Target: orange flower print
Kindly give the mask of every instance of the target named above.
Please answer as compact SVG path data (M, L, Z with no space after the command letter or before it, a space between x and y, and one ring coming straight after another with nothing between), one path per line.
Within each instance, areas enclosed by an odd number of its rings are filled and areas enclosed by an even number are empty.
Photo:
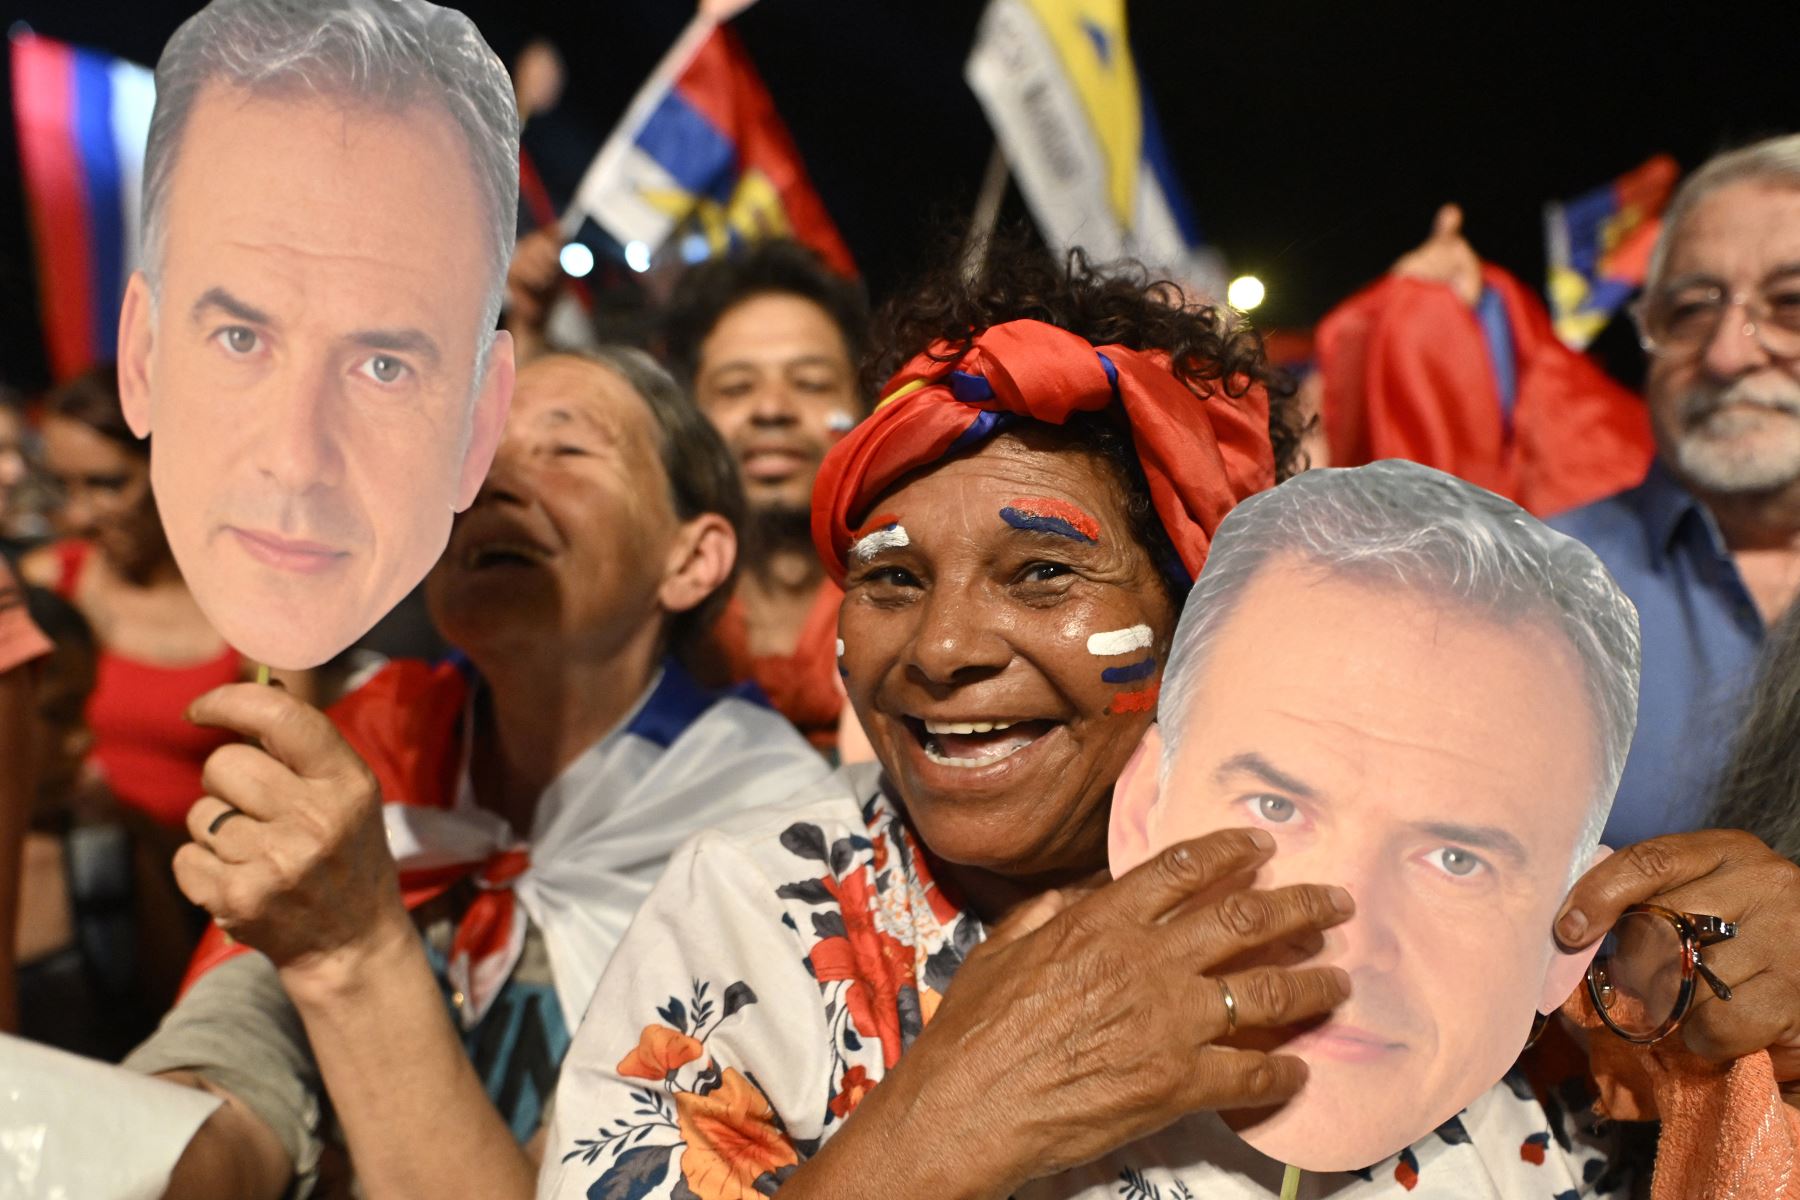
M701 1042L664 1025L645 1026L638 1045L618 1065L617 1071L622 1075L660 1082L666 1079L686 1064L698 1058L703 1052Z
M829 1109L840 1120L845 1119L853 1112L865 1094L874 1087L875 1081L869 1079L866 1069L861 1065L847 1068L840 1082L837 1094L829 1101Z
M915 964L912 950L890 934L877 929L874 920L875 897L865 872L855 871L840 881L827 875L822 882L840 906L845 933L824 938L814 945L810 954L815 976L820 982L853 980L844 1000L858 1033L880 1039L885 1066L892 1068L899 1059L902 1047L898 998L901 988L911 983Z
M764 1175L798 1163L797 1154L777 1125L772 1110L763 1095L736 1069L724 1069L720 1086L706 1095L684 1091L674 1094L678 1124L685 1145L680 1166L687 1188L702 1200L763 1200L755 1184Z

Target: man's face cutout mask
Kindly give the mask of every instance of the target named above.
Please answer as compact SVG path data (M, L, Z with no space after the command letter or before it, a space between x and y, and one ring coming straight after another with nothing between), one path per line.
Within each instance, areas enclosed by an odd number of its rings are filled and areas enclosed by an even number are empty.
M471 504L489 467L509 408L513 370L511 342L487 323L487 301L496 279L495 201L484 191L475 141L428 86L409 84L404 103L297 86L244 87L214 72L199 85L172 147L158 218L160 239L128 286L121 317L119 382L126 415L138 435L151 437L151 479L165 534L181 571L207 618L232 646L255 661L295 671L320 665L357 641L421 580L445 548L454 514ZM418 0L334 0L313 16L348 8L384 23L441 11ZM513 111L498 61L478 83L484 101ZM189 22L207 38L214 9L263 7L219 0ZM464 19L464 56L493 56Z
M1367 1168L1422 1138L1502 1079L1528 1040L1537 1014L1553 1012L1576 988L1592 953L1564 955L1552 939L1553 919L1574 879L1603 851L1595 845L1616 783L1589 663L1568 629L1610 621L1591 641L1613 647L1614 683L1630 690L1623 735L1628 744L1637 677L1636 616L1591 555L1500 498L1415 464L1386 462L1352 470L1312 471L1244 503L1224 523L1182 618L1164 680L1159 717L1115 790L1109 848L1115 877L1174 843L1236 826L1267 830L1278 848L1253 885L1341 884L1357 902L1354 918L1311 943L1276 947L1222 973L1257 965L1338 964L1352 976L1352 996L1326 1023L1290 1031L1241 1030L1228 1043L1299 1055L1311 1069L1299 1097L1275 1111L1223 1114L1250 1146L1280 1161L1318 1172ZM1597 613L1559 608L1545 576L1529 565L1508 584L1471 578L1467 554L1498 539L1505 556L1573 565ZM1405 544L1419 533L1438 540L1442 554Z

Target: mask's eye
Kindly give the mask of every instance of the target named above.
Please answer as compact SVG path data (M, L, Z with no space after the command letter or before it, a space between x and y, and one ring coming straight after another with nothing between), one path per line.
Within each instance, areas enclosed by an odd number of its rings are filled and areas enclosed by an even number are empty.
M242 357L253 353L260 344L260 339L254 330L245 326L236 325L223 328L214 335L216 340L232 355Z
M363 362L359 369L365 376L380 384L391 385L400 381L410 370L403 361L390 355L375 355Z
M1431 855L1428 861L1438 869L1449 875L1459 878L1466 878L1484 869L1487 865L1480 857L1466 850L1456 847L1445 847Z
M1250 797L1249 802L1254 812L1263 819L1272 823L1284 824L1292 821L1297 814L1297 807L1292 800L1282 796L1269 794Z

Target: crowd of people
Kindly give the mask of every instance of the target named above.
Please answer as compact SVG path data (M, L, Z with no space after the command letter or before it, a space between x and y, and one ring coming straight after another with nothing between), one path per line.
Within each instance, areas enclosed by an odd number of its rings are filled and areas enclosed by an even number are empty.
M1464 239L1457 211L1320 324L1308 374L1275 368L1248 320L1132 265L1055 258L1020 236L923 274L878 307L799 243L771 239L686 270L645 348L559 336L547 317L565 286L552 229L525 233L482 166L518 157L513 84L465 19L414 0L371 22L359 1L214 0L165 54L146 178L159 183L151 254L120 354L45 396L34 425L0 404L0 1027L222 1099L179 1158L168 1196L811 1197L1274 1197L1283 1165L1237 1141L1223 1115L1282 1106L1308 1082L1307 1065L1260 1035L1351 1011L1391 966L1242 963L1376 909L1348 859L1275 889L1246 887L1274 844L1248 828L1197 829L1113 879L1107 849L1116 806L1156 804L1132 756L1213 712L1267 705L1328 717L1352 685L1329 675L1329 588L1298 602L1193 591L1228 513L1313 469L1407 458L1499 495L1585 545L1635 611L1642 658L1632 730L1626 632L1592 654L1611 747L1604 856L1537 915L1573 953L1643 902L1735 923L1735 937L1705 951L1730 1000L1702 992L1676 1034L1646 1048L1612 1037L1566 972L1531 979L1563 1013L1501 1056L1515 1071L1397 1159L1306 1178L1301 1195L1790 1196L1800 1158L1800 289L1800 134L1768 138L1700 164L1674 195L1633 317L1649 364L1641 398L1555 338L1539 301ZM458 454L491 443L485 475L441 481L462 504L422 592L442 658L383 658L363 647L270 679L202 611L164 532L145 413L166 431L182 370L195 387L288 370L240 491L302 496L319 470L413 486L406 464L339 455L293 417L374 385L460 399ZM369 223L480 222L465 290L397 268L349 221L297 229L291 209L195 181L283 170L270 129L318 150ZM1457 544L1360 639L1362 654L1414 653L1408 630L1494 625L1487 582L1570 597L1519 514ZM1319 571L1393 570L1418 518L1377 504L1290 536ZM351 330L349 312L439 300L484 312L471 343L456 325ZM1159 690L1172 653L1254 617L1229 654L1210 642L1208 699ZM1128 633L1147 670L1096 672L1096 631ZM371 390L372 423L407 421L424 399ZM1424 1077L1453 1093L1464 1059L1440 1054ZM1588 811L1585 775L1544 827Z

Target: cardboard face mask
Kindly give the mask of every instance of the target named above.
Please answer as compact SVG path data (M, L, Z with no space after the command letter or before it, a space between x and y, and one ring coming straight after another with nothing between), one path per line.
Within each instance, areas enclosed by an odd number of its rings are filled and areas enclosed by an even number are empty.
M129 282L120 323L120 385L126 419L151 442L151 481L168 543L203 612L230 644L254 660L287 670L316 667L360 638L422 579L445 547L453 513L469 506L488 469L509 405L514 364L507 334L493 334L487 306L499 282L517 196L488 181L498 161L516 162L517 119L504 69L466 19L420 0L323 0L307 6L216 0L179 30L165 51L145 177L146 269ZM245 80L231 74L242 55L267 51L274 62L244 65ZM395 78L361 79L371 61Z
M1312 471L1246 502L1223 523L1174 639L1158 720L1115 791L1110 854L1115 877L1173 843L1235 826L1268 830L1278 847L1254 885L1341 884L1356 900L1356 915L1317 943L1272 948L1254 964L1335 963L1351 974L1352 994L1327 1022L1304 1030L1241 1030L1232 1044L1299 1055L1311 1070L1299 1097L1275 1111L1224 1115L1254 1149L1315 1172L1367 1168L1425 1136L1501 1080L1527 1042L1537 1014L1553 1012L1578 985L1591 954L1564 955L1553 941L1552 922L1572 882L1593 861L1636 709L1636 615L1590 553L1493 495L1415 464L1382 463L1352 470Z

